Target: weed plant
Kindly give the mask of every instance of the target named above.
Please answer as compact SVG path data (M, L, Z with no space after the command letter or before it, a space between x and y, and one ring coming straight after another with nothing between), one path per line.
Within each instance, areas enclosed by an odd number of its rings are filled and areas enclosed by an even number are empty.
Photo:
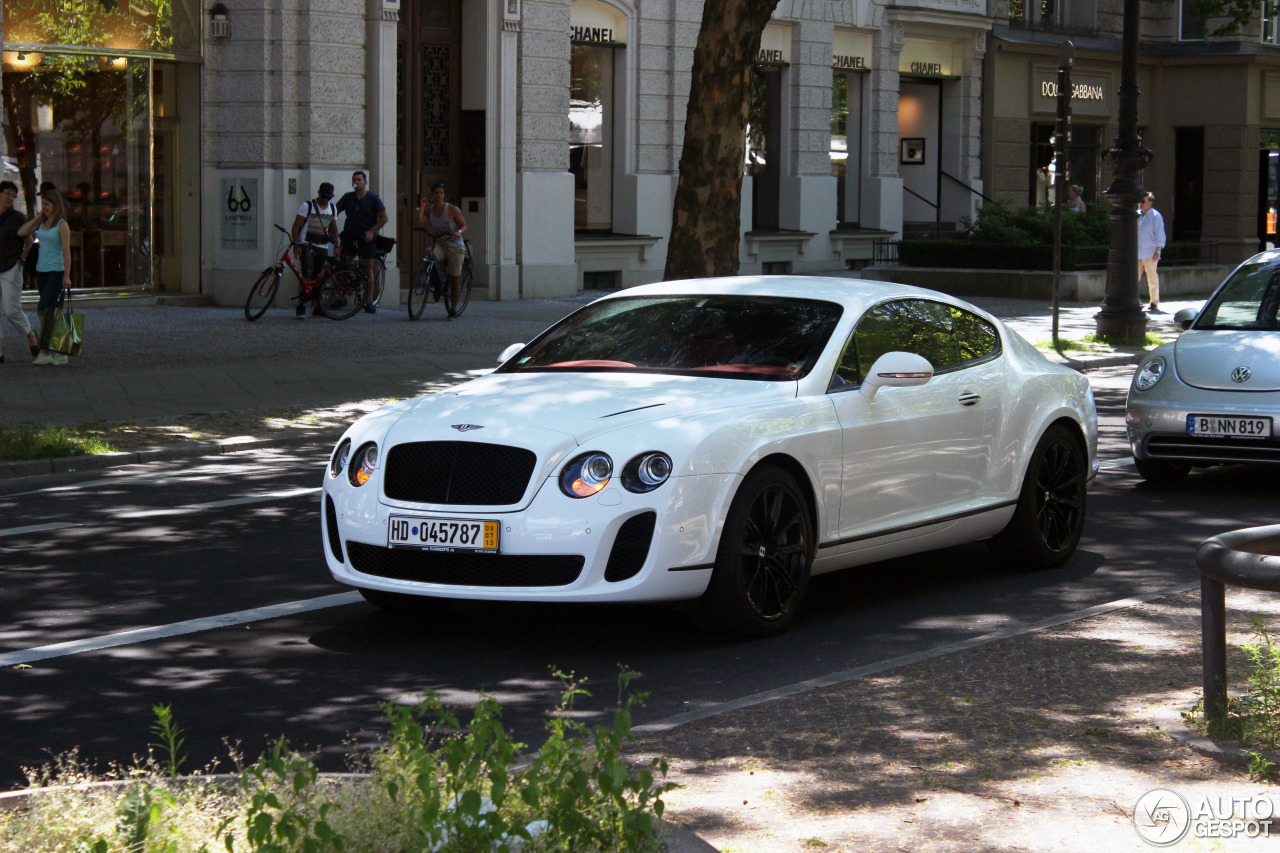
M321 776L311 759L280 739L253 763L243 767L227 781L205 776L181 777L183 734L167 706L157 706L153 750L133 767L92 775L74 751L27 775L35 795L25 810L0 811L0 852L69 851L80 853L403 853L656 853L664 848L658 821L664 809L662 796L675 785L662 781L669 767L663 758L636 770L621 761L621 746L631 738L631 710L645 695L629 693L630 671L619 674L619 699L610 726L591 727L573 718L574 700L587 694L582 681L560 671L562 699L547 725L548 737L538 754L527 760L501 722L501 708L491 697L479 700L466 727L434 694L415 708L385 705L390 732L376 748L351 758L361 773L341 778Z

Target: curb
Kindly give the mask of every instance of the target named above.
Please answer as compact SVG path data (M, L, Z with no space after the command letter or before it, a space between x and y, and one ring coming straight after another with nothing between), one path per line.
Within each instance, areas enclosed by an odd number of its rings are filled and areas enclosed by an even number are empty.
M1219 763L1239 769L1247 770L1251 759L1249 752L1240 747L1218 741L1192 730L1186 723L1179 709L1162 708L1153 713L1153 721L1156 728L1200 754L1213 759ZM1264 750L1252 750L1274 764L1280 765L1280 755Z
M209 441L185 441L109 453L31 460L0 462L0 480L107 469L152 462L204 457L249 450L293 445L325 440L339 432L335 428L267 437L241 436Z

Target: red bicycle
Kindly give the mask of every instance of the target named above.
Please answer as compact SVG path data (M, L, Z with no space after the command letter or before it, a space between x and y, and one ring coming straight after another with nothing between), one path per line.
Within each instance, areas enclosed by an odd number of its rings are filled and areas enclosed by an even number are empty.
M251 289L245 305L245 316L250 322L258 319L273 305L286 267L292 271L299 284L299 304L305 305L317 295L320 312L330 319L344 320L354 315L363 307L366 297L367 280L361 272L326 257L314 278L306 278L295 264L292 250L299 246L305 251L315 251L315 247L294 242L290 233L280 226L275 225L288 239L288 243L277 262L264 270Z

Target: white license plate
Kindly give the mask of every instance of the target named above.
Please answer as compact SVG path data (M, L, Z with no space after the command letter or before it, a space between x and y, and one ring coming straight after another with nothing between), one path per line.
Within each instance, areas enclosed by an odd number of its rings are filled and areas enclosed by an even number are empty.
M1187 418L1187 432L1192 435L1212 437L1268 438L1272 436L1272 419L1268 417L1242 417L1189 414Z
M497 553L499 545L499 522L465 519L409 517L392 515L388 523L388 546L393 547L403 547L445 551L471 551L485 553Z

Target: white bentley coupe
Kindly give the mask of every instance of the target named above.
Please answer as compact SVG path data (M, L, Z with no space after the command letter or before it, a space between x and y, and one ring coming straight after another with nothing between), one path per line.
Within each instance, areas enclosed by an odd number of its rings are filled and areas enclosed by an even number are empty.
M323 483L321 528L329 571L377 606L414 610L449 599L541 601L687 601L699 625L719 632L759 636L781 632L797 616L811 575L978 540L991 540L995 556L1017 570L1057 566L1070 558L1082 536L1088 484L1096 472L1096 407L1086 378L1049 360L998 320L955 297L902 285L832 278L781 276L666 282L619 291L581 308L528 343L509 346L494 373L435 394L388 405L352 423L333 451Z

